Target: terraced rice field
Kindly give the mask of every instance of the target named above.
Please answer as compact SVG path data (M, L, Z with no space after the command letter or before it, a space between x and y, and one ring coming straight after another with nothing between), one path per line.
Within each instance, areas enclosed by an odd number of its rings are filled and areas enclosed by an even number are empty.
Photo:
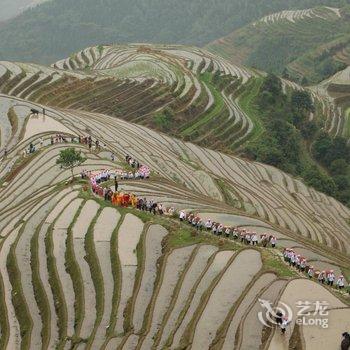
M87 48L68 58L55 63L49 68L28 64L5 62L0 62L0 92L50 106L71 109L78 109L120 117L128 121L135 122L163 131L169 129L186 139L202 144L212 144L214 148L234 150L255 133L254 124L238 105L239 87L246 84L255 73L242 67L236 66L204 50L191 47L175 46L127 45L129 46L103 46ZM171 117L166 120L165 113L170 113Z
M326 130L335 136L342 136L346 138L350 138L349 106L350 84L350 69L348 66L346 69L339 72L330 78L324 81L320 84L312 88L314 92L320 96L323 96L323 103L321 103L322 107L326 112L327 117L326 122Z
M122 45L91 47L53 64L50 68L32 64L0 62L0 92L51 107L86 111L106 114L179 136L184 140L225 152L236 151L246 142L262 133L262 126L258 119L248 115L243 109L242 100L245 93L249 93L255 85L255 77L262 74L233 64L203 49L185 46L135 45ZM310 118L318 117L325 125L325 129L333 135L344 134L347 123L343 110L321 89L313 89L313 97L319 106L317 115L311 115ZM4 101L0 105L3 110L0 114L3 124L0 131L2 147L10 140L15 143L14 137L24 119L18 102L14 102L13 109L9 110ZM295 20L301 16L338 16L332 9L314 10L288 13L279 17ZM302 89L297 84L284 80L284 86L293 89Z
M213 53L225 58L234 64L256 67L264 71L269 71L281 76L285 76L294 81L283 80L284 88L299 90L303 89L296 82L312 87L305 89L313 94L313 98L316 105L316 113L310 115L310 119L317 119L331 135L348 137L346 111L349 99L349 80L348 69L337 73L329 79L322 81L326 75L322 70L321 66L327 58L334 65L342 69L350 64L349 45L347 37L349 31L348 16L348 8L336 8L324 6L309 9L284 11L268 15L217 40L207 45L206 49Z
M319 8L300 10L287 10L272 14L264 17L257 22L252 25L265 24L273 24L276 22L286 20L294 23L299 20L303 20L307 18L311 18L316 17L327 20L327 16L330 17L334 16L341 17L340 9L336 8L328 7L322 7L324 8Z
M169 137L144 127L101 114L45 107L47 123L40 114L38 119L28 118L28 109L44 106L3 95L1 105L5 113L16 103L21 109L17 132L4 141L9 151L0 164L0 271L1 349L132 349L197 348L230 349L258 349L263 345L273 349L283 349L284 340L272 328L268 334L256 317L261 308L259 297L274 302L307 297L328 300L331 306L329 335L341 332L341 324L349 319L350 311L346 297L341 295L292 273L284 264L277 251L243 246L202 233L193 237L187 227L170 218L159 218L130 209L112 207L83 189L84 182L69 183L70 173L54 164L60 150L73 146L84 153L87 161L73 171L77 176L82 169L90 170L113 169L121 164L127 153L152 169L151 179L142 181L120 181L120 188L180 209L192 210L200 215L241 227L276 233L282 244L293 246L314 263L328 263L343 272L349 265L349 209L278 170L261 164L248 162ZM103 150L90 150L82 144L60 143L50 144L50 137L58 132L70 136L87 134L87 128L93 139L100 139ZM304 328L299 340L311 344L319 329ZM23 151L32 142L38 149L33 155L23 156ZM292 323L287 336L288 341L295 327ZM113 163L108 156L112 151L117 161Z

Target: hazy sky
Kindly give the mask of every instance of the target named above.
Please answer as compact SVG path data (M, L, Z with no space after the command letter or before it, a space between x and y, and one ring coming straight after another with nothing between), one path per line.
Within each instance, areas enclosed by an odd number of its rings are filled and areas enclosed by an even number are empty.
M0 0L0 21L2 21L10 18L15 16L21 12L25 7L33 5L40 2L45 1L43 0Z

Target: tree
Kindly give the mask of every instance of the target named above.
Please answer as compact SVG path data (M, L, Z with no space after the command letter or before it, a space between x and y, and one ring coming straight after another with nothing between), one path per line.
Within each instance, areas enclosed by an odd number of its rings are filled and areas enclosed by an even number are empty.
M77 151L72 147L73 148L68 148L63 150L59 152L59 157L56 161L56 164L60 165L63 169L69 169L71 170L72 178L73 181L74 177L74 172L73 172L75 167L81 165L86 159L81 155L81 151Z
M331 137L326 132L322 132L317 138L314 143L312 149L313 154L317 160L318 160L323 163L326 163L326 158L328 151L332 148L333 142Z
M321 172L315 165L311 165L305 169L303 173L303 176L305 180L308 185L313 187L317 190L325 193L329 195L334 196L336 192L336 185L333 179L323 172Z
M347 175L349 167L349 166L345 159L337 159L333 161L332 162L330 166L330 170L332 174L332 175L336 176L337 175Z
M292 108L298 112L298 113L302 113L304 115L309 112L313 112L314 111L314 107L311 96L308 92L303 90L301 91L297 90L293 90L291 98Z

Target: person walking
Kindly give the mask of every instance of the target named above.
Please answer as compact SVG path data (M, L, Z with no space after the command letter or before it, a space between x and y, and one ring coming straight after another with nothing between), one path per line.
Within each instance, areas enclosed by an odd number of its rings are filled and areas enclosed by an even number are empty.
M314 275L314 267L312 266L310 266L307 273L310 280L311 279L312 279Z
M324 284L325 282L325 271L321 271L318 276L318 282Z
M258 243L258 237L256 232L253 232L253 233L251 237L252 245L257 245Z
M203 223L201 219L199 217L199 219L196 224L196 227L197 231L202 231Z
M186 219L186 215L184 211L182 211L184 210L180 211L179 217L180 221L184 221Z
M327 283L328 285L333 286L335 278L334 271L332 270L330 270L327 276Z
M209 219L208 219L205 224L205 226L208 232L209 231L212 229L212 225L213 225L211 220Z
M287 327L290 322L286 316L282 318L282 321L280 325L281 333L284 334L285 334L286 330Z
M343 289L345 284L344 277L343 275L340 275L336 283L336 285L340 290Z

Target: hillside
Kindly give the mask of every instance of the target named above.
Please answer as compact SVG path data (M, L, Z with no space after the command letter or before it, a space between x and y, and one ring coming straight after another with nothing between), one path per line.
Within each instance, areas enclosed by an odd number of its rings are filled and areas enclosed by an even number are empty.
M310 9L297 11L285 11L269 15L211 43L206 47L209 51L219 54L235 63L254 67L280 75L306 85L318 83L343 69L350 64L350 6L339 9L327 7L318 7Z
M6 114L15 118L17 127L0 142L8 145L8 152L0 164L0 233L0 269L1 349L55 348L102 349L145 349L170 347L231 349L233 341L238 349L258 349L263 345L270 349L288 349L288 344L314 346L320 331L330 349L338 347L340 333L349 327L349 298L344 292L316 283L283 262L281 247L293 247L318 269L333 268L337 275L348 272L350 248L349 231L350 210L332 198L307 187L300 181L270 166L247 161L203 148L103 114L53 108L1 94L1 126L6 125ZM134 209L116 206L93 193L89 181L80 180L70 183L70 171L62 169L55 163L59 152L73 146L85 156L85 162L73 170L77 176L83 168L97 174L103 169L126 169L125 152L151 168L151 175L149 180L120 180L121 189L174 208L196 213L202 217L259 233L266 232L278 236L278 248L251 247L228 238L220 238L205 232L196 233L189 225L169 216L157 216ZM259 299L287 302L296 314L296 300L326 301L330 311L328 328L305 327L299 335L294 316L285 337L275 328L266 328L256 319L261 307ZM90 148L76 141L78 136L87 136L87 131L94 141L98 139L102 148ZM51 142L51 137L55 140L58 132L65 137L67 142ZM36 147L35 153L23 155L31 143ZM31 107L40 110L39 116L30 116ZM112 181L106 183L107 188L114 185ZM116 157L113 162L110 156L112 152ZM40 113L45 107L45 117Z
M77 0L73 2L68 0L53 0L32 9L0 26L0 60L24 61L50 63L73 52L86 47L106 43L152 42L157 43L182 43L196 45L203 45L225 35L238 28L271 13L288 9L300 9L320 5L327 5L328 0L281 0L277 1L263 0L222 0L209 3L203 0L180 0L175 2L168 0L107 0L103 1L87 0ZM340 6L345 4L347 0L332 0L333 6Z
M347 165L339 172L334 173L332 163L339 160L349 165L347 139L348 121L345 110L322 89L304 89L289 81L270 77L265 74L234 65L223 59L199 48L177 45L103 45L95 47L90 47L57 62L50 68L30 64L6 62L0 62L0 92L55 107L103 113L152 128L197 144L232 154L237 154L275 166L295 176L300 176L310 185L327 194L334 196L346 204L350 203L350 179L347 172ZM323 130L329 134L326 162L320 158L317 149L322 147ZM331 141L337 136L337 142ZM289 143L284 142L287 136Z
M18 15L22 12L28 8L36 5L47 0L2 0L1 4L0 21L1 22L12 18Z

